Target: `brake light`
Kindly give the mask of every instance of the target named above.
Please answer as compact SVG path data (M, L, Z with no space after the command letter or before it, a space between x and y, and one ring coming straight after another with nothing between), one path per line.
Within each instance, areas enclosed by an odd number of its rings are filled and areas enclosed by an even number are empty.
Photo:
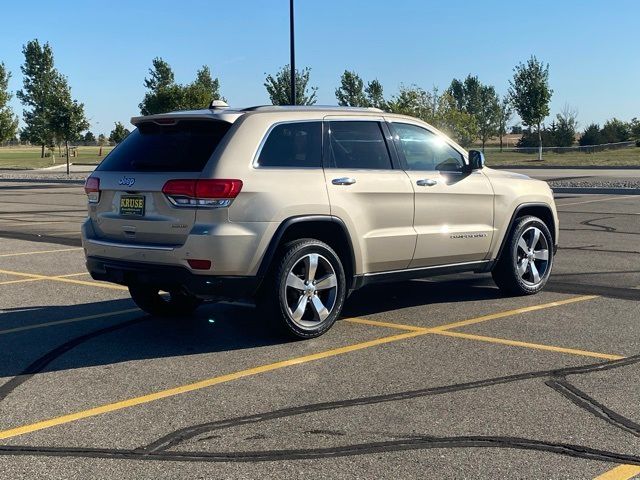
M84 188L86 194L88 198L88 203L98 203L100 196L100 178L90 176L86 179Z
M233 179L181 179L167 181L163 187L162 191L175 206L200 206L214 208L221 207L225 207L231 204L234 198L240 193L243 184L241 180Z

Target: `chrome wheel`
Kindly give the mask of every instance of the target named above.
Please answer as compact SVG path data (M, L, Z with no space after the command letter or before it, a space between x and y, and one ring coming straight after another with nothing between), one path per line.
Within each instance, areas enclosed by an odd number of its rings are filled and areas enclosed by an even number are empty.
M287 275L284 294L288 314L292 321L299 327L303 329L314 329L329 317L336 303L338 288L338 279L332 264L322 255L315 253L310 253L300 258L289 271Z
M517 246L516 262L518 274L525 284L531 286L536 286L543 280L549 267L549 245L547 239L543 233L539 228L533 226L524 230L518 241Z

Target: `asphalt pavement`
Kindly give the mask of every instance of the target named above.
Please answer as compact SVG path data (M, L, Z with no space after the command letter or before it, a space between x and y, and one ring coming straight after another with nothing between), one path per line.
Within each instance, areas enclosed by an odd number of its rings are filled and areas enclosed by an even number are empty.
M326 335L310 341L290 342L273 335L258 311L247 305L217 304L202 306L193 317L172 320L152 318L137 310L123 287L93 281L85 272L78 228L85 215L85 198L80 185L1 181L0 192L0 478L477 478L631 478L640 472L640 195L558 195L557 202L561 220L560 245L552 277L544 293L528 297L504 298L487 275L466 274L367 287L352 294L343 317Z

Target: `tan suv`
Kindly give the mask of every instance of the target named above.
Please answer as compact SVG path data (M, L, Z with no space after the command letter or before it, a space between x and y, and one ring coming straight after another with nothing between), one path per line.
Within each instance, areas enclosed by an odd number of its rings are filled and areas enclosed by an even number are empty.
M488 169L480 152L468 152L423 121L374 109L264 106L244 109L216 108L132 118L136 129L103 160L86 182L89 216L81 228L87 264L93 278L127 285L137 306L154 315L182 315L190 313L204 300L252 299L269 313L268 317L294 337L309 338L323 334L338 319L348 293L367 284L467 271L491 272L499 288L510 294L534 294L543 288L549 276L558 239L558 221L552 192L546 183L521 175Z

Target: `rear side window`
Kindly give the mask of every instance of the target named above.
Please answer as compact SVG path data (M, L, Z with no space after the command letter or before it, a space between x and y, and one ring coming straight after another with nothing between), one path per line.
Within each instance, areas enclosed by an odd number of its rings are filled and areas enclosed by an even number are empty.
M277 125L271 129L260 152L257 164L261 167L283 167L298 168L321 167L322 141L322 122L299 122L297 123L286 123Z
M172 125L160 125L150 122L140 124L136 129L106 157L96 170L103 171L144 172L201 172L217 146L228 131L231 124L220 121L192 121L184 120Z
M391 160L384 136L379 123L372 121L330 121L329 129L328 168L363 169L392 169Z

